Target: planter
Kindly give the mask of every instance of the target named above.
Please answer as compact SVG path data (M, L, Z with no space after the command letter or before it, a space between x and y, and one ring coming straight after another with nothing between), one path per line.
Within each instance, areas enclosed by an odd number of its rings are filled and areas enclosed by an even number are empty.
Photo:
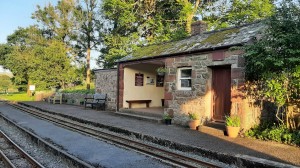
M200 124L200 120L190 120L188 124L190 128L190 129L194 130L198 129L197 128Z
M165 124L167 125L171 125L172 119L165 119Z
M241 127L238 127L226 126L227 135L231 138L236 138L238 135L240 128Z

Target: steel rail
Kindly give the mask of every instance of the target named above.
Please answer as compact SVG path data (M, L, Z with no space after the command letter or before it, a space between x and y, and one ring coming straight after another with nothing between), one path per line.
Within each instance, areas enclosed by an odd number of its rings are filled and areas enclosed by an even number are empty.
M52 114L41 112L35 108L34 110L30 108L17 104L7 103L10 105L20 110L24 111L40 118L60 125L73 130L79 132L92 136L98 139L100 139L118 144L127 148L133 149L140 152L154 157L175 165L183 167L187 167L196 168L200 166L211 167L219 167L217 165L186 156L170 151L166 150L130 139L112 134L90 127L85 124L72 121L70 121L67 119L60 119L63 117L58 117Z
M44 166L42 165L37 161L21 148L14 142L3 132L0 129L0 137L4 138L7 143L12 146L13 149L19 154L20 154L21 157L25 159L31 164L33 168L44 168ZM3 157L5 161L3 161L7 163L6 165L10 167L16 167L10 162L9 164L8 160L10 159ZM3 156L5 155L1 150L1 155Z
M0 150L0 157L2 161L3 161L6 166L7 167L11 168L15 168L15 167L12 162L8 159L4 153Z

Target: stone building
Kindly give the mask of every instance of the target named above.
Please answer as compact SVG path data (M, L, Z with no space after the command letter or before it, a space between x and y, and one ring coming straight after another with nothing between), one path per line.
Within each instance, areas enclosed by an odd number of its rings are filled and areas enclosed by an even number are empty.
M145 46L118 62L118 71L96 71L96 86L99 91L105 91L107 86L112 90L117 89L114 91L106 90L112 95L111 99L115 104L108 105L118 110L129 108L128 100L151 100L150 107L162 107L164 112L174 116L173 121L178 124L185 125L188 120L188 113L198 113L201 117L203 121L218 121L223 122L225 115L238 114L241 118L242 123L242 128L249 128L258 118L260 111L253 107L248 99L244 97L243 92L239 89L243 86L245 76L244 69L245 63L242 50L236 48L251 42L260 36L265 26L260 23L256 23L214 31L207 32L203 32L205 26L203 22L197 22L192 29L196 33L189 37L179 41L175 41L156 45ZM165 68L166 72L164 76L158 75L156 71L159 67ZM146 104L133 103L131 108L143 108Z
M106 109L109 110L114 111L116 110L116 106L117 88L117 69L97 69L99 70L95 70L95 84L96 88L95 88L97 93L103 93L107 94L107 98Z

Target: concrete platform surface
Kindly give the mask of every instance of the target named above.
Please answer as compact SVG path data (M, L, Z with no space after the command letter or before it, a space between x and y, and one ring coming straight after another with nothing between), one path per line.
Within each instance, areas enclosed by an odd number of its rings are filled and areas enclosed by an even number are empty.
M42 109L47 111L51 111L91 122L99 123L100 124L124 129L131 132L139 133L143 135L147 135L172 142L200 149L214 153L219 153L225 156L227 155L237 157L241 157L250 158L259 161L260 159L264 159L272 161L300 166L300 148L274 142L269 142L240 137L233 139L223 135L215 134L213 130L211 133L204 133L180 126L174 125L168 126L161 123L156 123L117 115L113 112L105 111L98 111L90 109L86 109L82 106L77 106L61 104L50 104L46 102L22 102L22 103Z
M31 131L43 139L46 139L57 145L62 149L68 153L96 167L105 167L109 168L120 167L125 167L130 168L135 167L139 167L141 166L151 168L155 167L162 168L171 168L172 166L168 165L150 157L122 148L116 146L93 138L58 126L54 124L34 117L29 114L20 111L6 104L0 103L0 113L11 120L18 123L21 126Z

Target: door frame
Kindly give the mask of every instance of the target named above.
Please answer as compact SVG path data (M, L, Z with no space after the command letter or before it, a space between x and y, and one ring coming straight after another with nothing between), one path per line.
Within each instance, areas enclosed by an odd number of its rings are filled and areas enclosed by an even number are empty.
M231 84L232 86L231 79L231 70L232 72L231 64L224 64L226 65L222 65L210 66L209 67L211 70L211 88L212 92L211 97L211 121L224 123L225 121L226 120L222 120L214 119L214 104L215 106L214 96L215 92L214 91L214 80L213 82L214 76L214 69L219 69L217 68L223 69L221 68L226 68L230 69L230 98L231 96ZM230 101L230 107L231 105L231 99ZM224 115L229 115L225 113L224 113ZM230 111L229 112L230 114Z

